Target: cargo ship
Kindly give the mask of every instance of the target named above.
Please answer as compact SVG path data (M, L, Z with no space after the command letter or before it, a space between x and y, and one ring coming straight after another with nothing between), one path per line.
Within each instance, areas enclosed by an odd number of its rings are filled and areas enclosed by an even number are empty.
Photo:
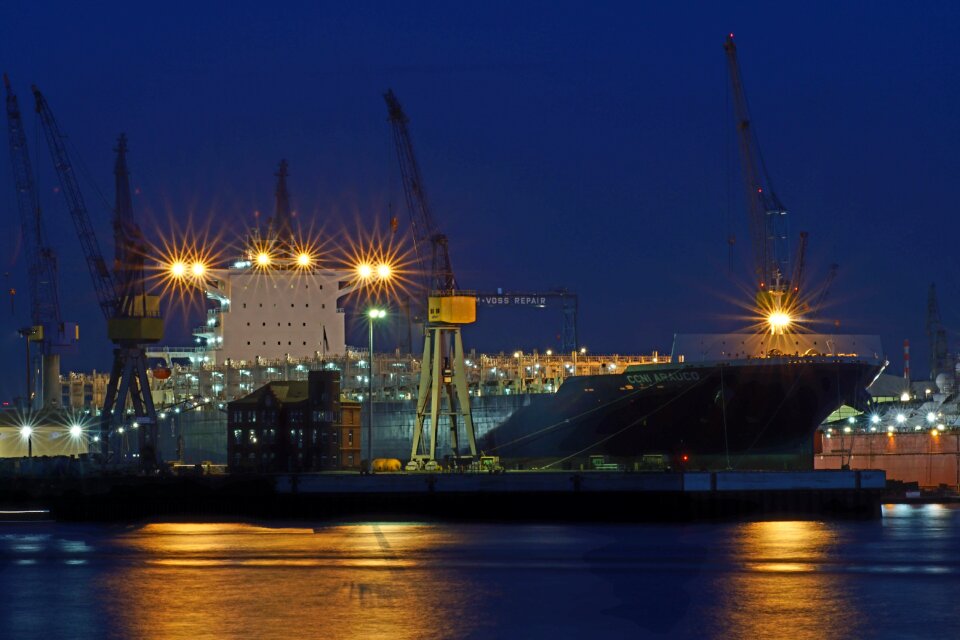
M480 440L484 453L508 459L521 466L571 468L599 463L625 468L750 469L812 470L815 430L840 405L863 406L867 398L866 389L886 366L879 339L872 336L804 334L794 335L702 334L676 336L670 362L633 365L620 374L569 377L556 393L533 405L522 407Z

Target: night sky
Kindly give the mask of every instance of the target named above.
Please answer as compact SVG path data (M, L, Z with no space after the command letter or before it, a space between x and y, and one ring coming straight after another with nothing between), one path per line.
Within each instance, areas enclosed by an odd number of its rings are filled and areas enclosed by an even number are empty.
M744 325L738 304L749 300L750 260L723 40L734 31L755 126L776 191L791 212L791 232L809 231L808 272L813 283L835 262L840 265L826 314L847 332L881 333L894 373L902 370L901 341L911 339L915 374L926 373L925 309L928 285L935 280L951 342L958 326L956 178L960 159L960 3L793 3L788 10L763 2L723 9L704 2L653 9L638 6L558 3L163 3L159 4L6 2L0 10L0 67L10 75L23 109L49 234L60 255L63 315L81 322L82 354L64 361L64 369L108 369L111 355L94 293L33 112L30 84L38 85L108 203L112 203L115 136L126 131L137 213L151 238L188 223L218 232L254 223L253 211L271 211L275 169L281 157L290 161L290 190L300 222L334 238L344 230L387 228L391 210L408 226L382 91L391 86L405 107L435 216L449 239L460 285L473 289L538 290L565 287L580 294L580 341L596 354L669 351L673 332L726 331ZM17 288L15 316L2 300L0 398L22 394L23 343L14 330L28 322L27 286L12 179L6 150L0 164L4 288ZM467 346L491 351L556 347L561 314L487 311L466 334ZM108 209L89 181L81 182L105 252L112 252ZM170 313L169 343L185 343L200 314ZM731 261L726 239L732 231L739 240ZM363 328L353 320L354 344L363 344Z

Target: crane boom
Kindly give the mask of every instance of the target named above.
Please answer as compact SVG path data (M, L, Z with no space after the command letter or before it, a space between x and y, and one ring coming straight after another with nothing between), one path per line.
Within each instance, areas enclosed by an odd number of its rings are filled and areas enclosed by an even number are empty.
M789 290L790 283L786 281L790 274L786 222L787 211L775 193L768 175L752 124L732 33L724 43L732 86L732 91L746 198L749 211L750 231L754 254L754 266L759 290L780 293Z
M45 326L47 332L61 324L61 314L57 286L57 269L56 254L47 242L41 214L27 142L17 98L13 92L8 76L4 74L9 141L18 204L28 261L28 269L31 300L31 323L36 326ZM44 339L44 352L49 351L50 343Z
M412 142L407 125L409 120L392 90L388 90L383 96L387 105L400 167L406 203L411 218L414 246L421 272L429 275L428 290L451 291L457 289L449 254L447 237L439 231L432 215L424 188L420 170L414 154ZM425 253L428 242L431 253L429 266Z
M795 250L793 269L789 283L791 287L791 294L795 294L799 291L802 284L806 262L806 252L808 241L809 232L801 231L800 235L796 251Z
M60 184L66 198L70 214L75 226L96 293L99 305L106 318L113 317L117 299L117 293L113 278L101 251L64 142L64 137L45 99L35 85L32 89L34 95L37 112L40 116L47 143L53 160Z

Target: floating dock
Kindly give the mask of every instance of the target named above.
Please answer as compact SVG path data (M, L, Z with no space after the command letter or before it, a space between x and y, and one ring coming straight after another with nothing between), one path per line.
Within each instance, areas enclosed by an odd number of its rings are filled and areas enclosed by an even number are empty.
M637 522L743 519L878 518L886 486L885 472L872 470L789 472L522 472L488 473L397 473L368 475L337 473L172 477L103 476L57 479L7 478L0 482L0 506L48 509L55 520L134 521L184 517L206 519L300 519L323 520L351 518L404 520L423 519L482 521Z

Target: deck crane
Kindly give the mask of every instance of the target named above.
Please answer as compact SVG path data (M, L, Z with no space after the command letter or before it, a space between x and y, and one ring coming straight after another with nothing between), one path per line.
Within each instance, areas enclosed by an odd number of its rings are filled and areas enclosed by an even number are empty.
M802 274L802 259L798 261L797 270L791 273L787 228L787 210L774 190L761 153L750 115L733 37L731 33L724 43L730 75L744 184L749 216L750 235L754 253L754 270L758 289L757 298L758 305L765 310L790 308L791 302L790 297L799 291L799 279ZM798 252L804 250L806 245L806 235L802 233Z
M36 397L36 408L55 408L60 406L60 355L76 352L78 329L76 323L62 321L58 292L58 274L56 253L47 241L26 138L17 97L12 90L8 76L4 73L9 144L24 243L26 250L30 296L31 326L20 331L29 341L39 342L40 369L42 376ZM39 367L32 365L31 370L36 371Z
M116 258L113 271L109 269L101 251L59 127L44 97L37 88L33 87L36 106L66 202L78 236L95 289L99 305L107 321L107 334L115 346L112 368L100 417L100 442L104 463L110 459L112 440L118 441L127 417L126 405L129 396L133 412L131 424L137 426L140 462L142 469L153 469L159 461L157 419L148 381L144 344L158 342L163 336L163 322L159 312L159 296L146 294L143 269L145 250L142 235L133 217L126 160L126 137L121 134L118 143L115 169L116 199L113 222Z
M414 246L421 273L426 275L427 303L427 322L424 328L424 347L417 403L417 419L412 442L410 468L423 468L435 465L439 423L443 415L449 420L450 443L454 456L460 458L458 423L463 422L471 458L477 457L476 441L469 401L464 350L462 345L461 326L476 322L476 293L460 290L452 269L447 238L438 228L432 215L407 125L409 120L392 90L388 90L384 95L392 128L408 211L410 215ZM429 417L429 444L425 441L423 431ZM427 260L428 243L430 254L429 266Z

